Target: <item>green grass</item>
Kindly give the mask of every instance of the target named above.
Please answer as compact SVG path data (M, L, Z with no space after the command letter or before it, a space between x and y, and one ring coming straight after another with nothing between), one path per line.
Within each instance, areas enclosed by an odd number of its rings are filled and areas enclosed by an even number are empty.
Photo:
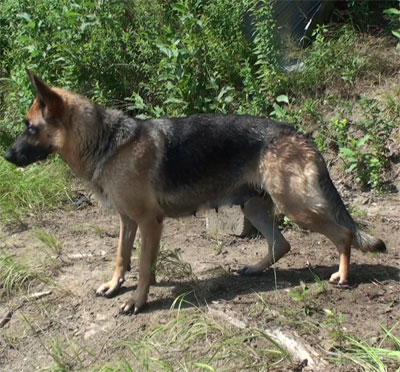
M0 155L0 219L3 224L10 224L16 221L20 221L27 215L39 217L41 213L50 208L54 207L62 201L68 200L70 192L70 187L69 172L66 165L58 158L42 163L34 164L25 168L17 168L13 165L9 163Z
M237 329L214 317L206 310L201 309L189 304L190 309L183 309L186 304L183 296L177 299L165 324L152 326L143 334L133 335L129 337L122 343L122 347L128 352L128 356L123 364L108 365L95 370L99 372L114 371L173 371L177 370L186 371L264 371L269 368L290 364L286 351L261 330L249 328L245 329Z
M73 340L69 336L65 334L56 334L55 336L43 344L47 354L53 359L56 364L47 369L50 371L69 371L75 368L82 370L84 364L81 358L84 353L84 349Z
M48 232L43 230L39 230L34 233L35 237L45 245L50 251L52 253L58 256L61 254L62 250L62 244L57 238L54 234Z
M3 253L0 257L0 295L7 294L5 295L10 295L23 289L29 291L31 287L32 287L39 283L49 283L51 280L49 275L51 272L47 264L31 259L22 260L11 255L4 255Z
M348 363L352 363L361 367L363 371L374 372L383 372L400 371L400 339L394 334L394 330L399 327L400 323L397 322L394 326L389 329L383 326L381 326L384 335L376 345L372 345L369 341L361 341L355 338L354 336L346 335L344 339L344 346L336 350L333 357L329 358L339 364Z
M183 260L178 250L173 250L166 249L164 245L161 245L159 253L155 270L156 274L164 277L168 279L181 280L187 280L197 282L197 279L192 269L191 265Z
M23 320L23 324L31 331L36 341L41 347L43 354L47 354L55 364L47 367L40 368L40 371L57 372L55 371L65 372L73 370L86 370L84 367L84 359L88 357L93 357L90 351L71 337L67 332L62 332L57 329L50 334L43 335L41 331L42 325L36 321L38 317L50 324L57 324L58 322L54 315L54 311L44 303L32 303L36 314L21 312L21 316Z
M367 51L355 46L359 46L361 35L356 29L348 25L342 25L337 28L334 26L320 25L314 30L313 35L314 40L310 47L300 53L300 57L305 61L304 69L289 76L290 84L290 89L303 95L307 95L317 97L324 93L325 90L332 88L342 93L349 91L354 85L355 81L363 75L365 66L369 60Z

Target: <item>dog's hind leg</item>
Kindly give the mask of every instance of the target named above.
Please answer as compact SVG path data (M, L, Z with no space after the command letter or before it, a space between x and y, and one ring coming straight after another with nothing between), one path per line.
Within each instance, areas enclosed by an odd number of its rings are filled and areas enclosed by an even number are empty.
M146 302L152 277L151 270L153 265L155 265L158 252L162 229L162 220L155 217L149 217L139 223L139 227L141 234L142 242L141 247L139 269L139 279L137 288L133 297L121 305L121 313L128 313L132 311L136 314L139 312Z
M290 159L289 166L281 162L271 170L275 176L273 181L268 179L266 187L278 209L301 227L323 234L335 245L339 253L339 270L331 276L330 281L344 287L348 284L351 247L355 225L332 182L322 158L312 151L307 152L303 148L303 153L299 149L297 159Z
M347 287L349 278L349 273L350 259L352 239L353 235L351 229L341 225L329 219L325 219L321 218L321 220L308 226L310 230L323 234L335 245L339 253L339 267L338 271L331 275L329 282L337 285L340 287Z
M254 265L248 265L239 270L239 273L243 275L257 275L262 273L267 268L276 262L285 254L290 250L290 245L283 236L276 225L274 219L274 205L269 195L264 198L253 198L247 201L242 208L243 213L248 219L262 234L266 238L268 246L268 251L266 256L260 261Z
M137 223L126 216L120 214L120 230L119 241L116 258L116 266L114 274L111 280L103 284L97 289L96 294L102 296L110 296L116 293L125 279L125 272L130 270L130 262L133 245L137 229Z

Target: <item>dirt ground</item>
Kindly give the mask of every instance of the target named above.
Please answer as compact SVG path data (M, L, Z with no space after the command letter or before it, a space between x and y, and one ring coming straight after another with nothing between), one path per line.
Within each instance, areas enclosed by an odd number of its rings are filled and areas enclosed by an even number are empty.
M206 231L204 216L165 221L161 252L161 267L157 275L157 283L151 287L148 304L141 314L128 316L119 314L119 305L129 297L137 282L137 254L132 255L132 268L119 294L112 298L96 297L95 290L103 282L110 279L113 271L119 229L117 216L94 205L88 205L83 208L49 213L40 220L30 219L26 231L16 232L2 231L1 249L19 258L51 259L54 264L48 273L53 281L48 282L34 281L27 292L4 296L0 305L0 317L8 313L10 320L0 328L0 372L47 370L88 370L123 358L116 345L119 341L155 325L164 323L171 315L170 307L177 296L188 291L190 302L203 309L217 307L231 318L245 322L246 326L262 328L279 327L293 331L324 358L328 356L335 340L328 336L330 327L317 326L328 323L323 308L342 315L342 331L359 339L378 340L381 334L380 325L390 328L400 319L400 194L377 195L348 193L346 203L350 202L357 220L371 232L385 240L388 249L386 254L372 255L352 250L351 287L344 291L326 283L338 264L338 255L332 244L323 236L302 231L296 228L284 228L284 234L292 246L292 250L272 269L257 277L242 277L235 272L241 265L259 260L265 252L265 241L260 238L242 238L221 234L217 237L210 237ZM37 236L37 231L45 231L55 236L60 244L56 254L44 248L45 244ZM302 286L312 291L303 301L295 301L290 294ZM66 347L75 351L68 362L61 350ZM41 299L28 298L27 293L46 293ZM325 371L338 371L338 367L328 361ZM181 258L174 261L167 252L177 252ZM281 366L271 370L288 370ZM399 327L393 333L399 338ZM342 371L359 370L354 367Z

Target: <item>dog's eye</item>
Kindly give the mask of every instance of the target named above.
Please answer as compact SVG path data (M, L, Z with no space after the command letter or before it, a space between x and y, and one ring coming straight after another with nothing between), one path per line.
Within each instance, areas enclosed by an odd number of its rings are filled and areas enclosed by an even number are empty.
M25 121L26 129L27 130L29 134L36 134L37 130L37 128L29 121Z

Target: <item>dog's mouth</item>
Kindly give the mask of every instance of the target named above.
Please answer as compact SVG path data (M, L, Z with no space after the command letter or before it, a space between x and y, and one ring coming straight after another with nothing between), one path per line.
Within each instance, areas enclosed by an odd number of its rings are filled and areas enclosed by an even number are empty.
M51 147L39 146L26 145L22 146L13 146L9 148L5 155L5 159L10 162L17 166L22 167L26 166L38 161L46 159L52 152Z

